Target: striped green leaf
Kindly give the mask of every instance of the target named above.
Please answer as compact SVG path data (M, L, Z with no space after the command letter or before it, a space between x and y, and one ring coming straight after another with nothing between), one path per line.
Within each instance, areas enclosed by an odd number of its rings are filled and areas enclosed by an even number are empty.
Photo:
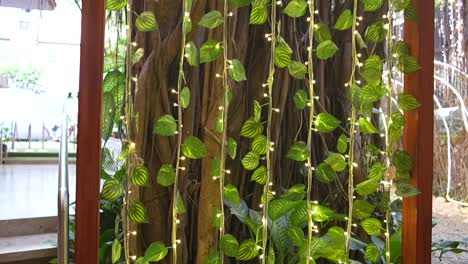
M261 118L262 111L262 107L258 101L256 100L254 100L254 116L253 114L254 120L259 122Z
M232 257L236 257L238 253L239 249L239 244L237 240L233 235L229 234L226 234L222 236L220 240L220 250L227 256Z
M386 93L386 90L384 86L380 85L369 85L369 84L362 87L361 92L361 97L363 101L367 103L367 102L371 103L379 101Z
M368 235L372 235L377 236L381 234L381 230L382 226L381 222L377 219L373 218L369 218L364 220L361 222L361 225Z
M399 70L405 73L413 73L419 71L421 68L416 58L412 56L408 55L403 55L399 57L399 58L397 66Z
M121 255L122 247L118 239L114 239L113 243L112 244L112 262L113 264L118 262L120 259Z
M146 12L141 13L136 20L135 25L138 30L142 32L147 32L154 31L158 30L158 24L155 16L152 12L148 11L144 11Z
M170 115L165 115L160 118L159 118L154 126L153 130L153 134L156 134L162 136L173 136L176 134L177 130L177 123L175 119Z
M383 0L361 0L364 6L364 11L372 12L377 10L381 8L384 2Z
M265 155L268 149L267 144L267 138L263 135L259 135L255 137L252 143L252 151L259 155Z
M112 11L116 11L121 9L127 5L128 1L129 0L106 0L106 9Z
M238 253L236 258L241 261L245 261L253 259L258 255L258 250L259 252L257 245L254 240L250 239L243 242L242 243L239 248Z
M420 194L416 187L415 187L409 183L402 182L398 182L397 185L396 195L403 197L412 197L417 195Z
M359 120L359 127L361 132L367 134L374 134L379 133L379 130L367 119L363 117L360 117Z
M184 141L181 148L183 155L191 159L199 159L207 156L208 155L208 151L206 146L205 145L201 140L194 136L188 136Z
M292 50L286 42L282 37L278 36L277 45L275 51L275 64L280 68L284 68L289 66L292 62L291 56L293 52Z
M404 16L406 20L411 21L416 20L417 18L417 11L415 7L415 6L410 3L404 10Z
M410 154L406 151L402 150L398 150L393 153L392 161L393 165L397 168L398 171L409 172L413 169L413 159Z
M266 166L262 165L263 166L259 166L253 173L251 177L251 180L256 182L259 184L263 185L266 183L267 179L267 170Z
M259 164L259 155L256 153L252 151L250 152L248 152L244 158L242 160L242 164L246 170L253 170L257 168Z
M115 201L120 198L124 191L124 189L121 183L114 179L110 179L105 182L102 189L101 195L103 199L110 201Z
M369 173L368 178L369 179L380 182L383 178L384 174L387 169L381 162L375 162L372 166Z
M366 247L365 254L365 258L370 261L373 262L378 262L380 259L380 253L379 249L377 245L373 243L371 243Z
M387 35L387 29L384 22L382 21L378 21L369 26L366 31L365 38L375 43L378 43L384 41Z
M146 166L140 165L135 168L130 176L131 181L134 185L139 186L147 186L149 183L149 172Z
M406 123L406 119L402 113L398 112L393 112L395 113L392 113L390 117L391 117L392 124L397 128L403 128Z
M413 111L417 109L421 106L421 103L412 95L408 93L402 93L398 95L398 106L404 111Z
M343 11L337 20L334 27L338 30L345 30L350 29L353 23L353 18L354 20L352 13L350 9L347 9Z
M254 138L262 133L264 128L262 124L254 119L255 118L249 118L243 125L242 129L241 130L241 136L242 136L249 138Z
M130 207L128 210L128 215L130 219L136 223L140 224L142 223L146 223L148 222L146 209L142 202L140 201L135 201Z
M258 25L263 24L267 21L268 17L268 10L266 6L260 5L258 6L254 6L251 11L250 15L250 19L249 23L254 25Z
M166 165L162 165L157 175L157 183L165 187L173 185L175 183L176 173L174 168L170 165L164 164Z

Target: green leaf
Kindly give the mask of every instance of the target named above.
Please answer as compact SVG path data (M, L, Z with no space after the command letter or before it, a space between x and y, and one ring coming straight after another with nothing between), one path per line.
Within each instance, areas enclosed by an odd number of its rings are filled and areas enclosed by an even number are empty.
M113 264L118 262L120 259L121 255L122 247L118 239L114 239L113 243L112 244L112 262Z
M327 231L326 236L332 240L334 246L339 245L336 247L341 247L344 245L345 241L345 237L344 233L345 233L344 229L338 226L333 226Z
M191 95L190 90L188 87L184 87L181 91L180 98L181 102L181 106L182 108L186 108L188 107L190 103L190 99Z
M116 11L121 9L127 5L128 1L129 0L106 0L106 9L110 11Z
M206 147L202 141L196 137L192 136L188 136L185 140L181 147L181 148L183 155L191 159L199 159L204 157L208 155L208 151Z
M292 62L291 56L293 52L289 45L286 42L282 37L278 36L277 45L275 50L275 54L274 58L275 60L275 64L280 68L284 68L289 66Z
M259 155L256 153L252 151L250 152L248 152L244 158L242 160L242 164L246 170L253 170L257 168L259 164Z
M356 192L360 195L368 195L372 194L376 192L380 185L380 181L378 181L373 179L369 179L365 181L360 183L356 186Z
M307 68L304 64L297 61L292 61L292 62L288 67L289 74L295 78L300 80L305 79L305 77L307 72Z
M264 128L262 124L254 119L255 118L249 118L244 124L241 130L241 136L243 136L249 138L254 138L262 133Z
M347 9L343 11L336 22L335 27L335 29L340 30L346 30L352 27L353 21L353 17L352 13L350 9Z
M339 138L338 137L337 148L338 152L343 154L344 153L347 151L348 147L348 140L345 134L341 134Z
M220 255L218 251L211 251L208 255L206 259L204 260L203 264L221 264Z
M383 4L384 1L382 0L361 0L364 6L364 11L372 12L377 10L381 8Z
M235 7L243 7L248 5L253 1L251 0L229 0L229 3Z
M227 184L224 188L224 200L234 206L236 206L240 205L241 201L238 191L236 187L230 184Z
M356 39L360 48L363 49L367 49L368 47L366 43L363 38L359 32L358 32L355 34L356 38Z
M224 217L223 217L221 209L217 208L213 208L212 215L212 226L218 228L222 227L223 225Z
M204 43L200 49L200 62L202 63L206 63L214 61L223 53L223 48L220 42L213 40L209 40Z
M328 156L324 161L326 163L330 165L336 172L340 172L344 170L347 166L347 163L344 156L342 154L330 152Z
M198 24L203 27L211 29L213 29L215 28L224 22L224 18L220 11L216 11L218 10L213 10L206 14L202 17Z
M303 242L305 235L303 229L297 226L290 226L288 229L288 236L295 246L300 246Z
M173 185L175 183L176 173L173 167L170 165L164 164L166 165L162 165L157 175L157 183L165 187Z
M303 108L304 110L307 105L308 101L308 94L303 90L297 90L294 95L293 100L296 107L297 108L302 110Z
M329 28L328 25L327 25L323 23L317 23L316 25L315 32L317 40L320 43L327 40L332 40L332 36Z
M316 169L316 173L317 179L321 182L325 183L329 183L335 181L338 177L334 169L329 164L325 163L320 163Z
M153 134L157 134L161 136L173 136L176 134L177 130L177 124L175 119L170 115L165 115L158 119L153 129Z
M140 224L142 223L146 223L148 222L147 218L147 214L146 209L142 202L140 201L136 201L135 200L128 210L128 215L130 219L136 223Z
M382 42L386 38L387 34L387 30L384 22L380 21L373 23L372 25L367 28L366 32L365 37L369 40L376 43Z
M386 93L386 89L383 86L379 85L364 85L366 86L362 87L361 93L361 97L364 102L369 102L371 103L379 101Z
M144 166L140 165L135 168L130 176L131 181L134 185L139 186L147 186L149 183L149 173L148 169Z
M227 154L232 158L230 159L235 159L237 150L237 142L231 137L229 137L227 143Z
M408 183L402 182L398 182L397 185L396 195L403 197L412 197L417 195L421 193L417 190L417 188L412 185Z
M377 85L381 83L383 70L383 64L380 57L377 55L373 55L366 59L364 64L364 68L361 72L362 77L365 79L368 84L373 85Z
M408 93L402 93L398 95L398 106L404 111L413 111L417 109L421 106L421 103L412 95Z
M410 172L413 168L413 160L411 156L407 151L402 150L398 150L394 152L392 161L393 165L397 168L398 171L406 172Z
M144 49L142 48L138 48L134 53L132 57L132 64L136 64L137 63L141 60L144 55Z
M165 258L168 253L168 249L163 242L159 241L156 241L151 244L146 250L144 257L148 262L157 262Z
M262 106L260 104L257 100L254 100L254 120L258 122L260 121L261 117L262 110Z
M410 0L392 0L390 1L392 5L394 11L398 12L403 10L409 6L410 2Z
M110 201L115 201L121 197L124 191L124 188L121 183L114 179L110 179L105 182L102 189L101 195L103 199Z
M303 161L307 160L308 156L308 151L306 143L302 142L297 142L290 148L287 154L287 158L297 161Z
M403 55L409 55L411 54L411 50L408 44L404 41L400 40L401 41L398 41L394 44L393 53L397 54L398 58L399 57Z
M259 155L263 155L266 154L268 149L267 144L267 138L263 135L260 135L256 136L252 143L252 151Z
M317 57L320 59L325 60L330 58L334 56L338 50L338 48L333 41L329 40L326 40L322 42L317 46Z
M412 21L417 20L417 11L415 7L410 3L404 10L404 14L405 20Z
M379 133L379 131L370 121L363 117L360 117L359 119L359 123L360 131L363 133L370 134L374 134Z
M114 125L114 120L116 108L114 96L111 92L104 92L103 96L102 123L102 136L106 141L112 134L112 133Z
M254 258L258 255L258 249L257 245L254 240L250 239L243 242L242 243L239 248L239 250L236 259L238 260L245 261L250 260Z
M315 121L314 120L315 127L319 132L326 133L334 131L341 123L339 120L329 113L324 112L319 114L318 114Z
M238 82L247 80L245 70L242 64L239 60L235 59L233 59L228 71L232 79Z
M404 115L399 112L395 112L390 115L392 124L393 125L397 128L403 128L406 123L406 119L405 119Z
M186 212L186 208L183 200L181 196L179 191L177 191L176 204L176 212L178 215Z
M373 180L379 182L383 179L384 174L387 169L381 162L375 162L372 166L369 173L368 178L368 179Z
M305 185L303 184L297 184L287 189L289 190L280 197L293 201L302 200L305 196L306 194L305 189Z
M250 19L249 23L254 25L258 25L263 24L267 21L268 17L268 10L266 6L254 6L251 11L250 15Z
M296 207L298 203L297 201L293 201L286 199L275 199L270 202L268 209L268 214L272 221L275 221L286 214L292 210Z
M313 220L317 222L324 222L332 220L335 214L333 210L325 206L320 205L312 204L312 207L311 212L313 216Z
M421 68L416 58L410 55L401 55L399 58L397 66L399 70L405 73L413 73L419 71Z
M215 177L219 177L221 174L221 160L218 158L214 158L212 162L212 176Z
M185 56L189 65L193 66L197 66L198 64L198 50L194 42L192 41L191 41L185 45Z
M363 219L367 218L374 212L375 208L375 206L365 200L357 200L354 202L353 211L353 218L358 219Z
M183 33L186 34L190 33L192 30L192 21L190 15L188 16L184 16L183 19Z
M263 166L258 167L254 172L251 177L251 180L256 182L259 184L263 185L266 183L267 179L267 170L266 166L262 165Z
M152 12L148 11L145 11L139 15L135 22L135 25L138 30L142 32L147 32L154 31L158 30L158 24L155 16Z
M224 131L225 127L224 120L225 119L224 112L225 114L224 109L223 109L218 112L217 120L216 118L215 130L216 132L222 134Z
M300 17L305 15L307 8L307 4L305 0L293 0L292 2L291 0L283 11L285 14L291 17Z
M370 261L373 262L378 262L380 259L380 253L379 249L377 245L373 243L369 243L365 251L365 258Z
M371 235L378 236L381 234L381 230L382 226L380 221L377 219L373 218L369 218L364 220L361 222L361 225L368 235Z
M220 250L222 250L224 254L230 257L236 257L238 253L239 249L239 244L237 240L233 235L229 234L226 234L222 236L220 240Z

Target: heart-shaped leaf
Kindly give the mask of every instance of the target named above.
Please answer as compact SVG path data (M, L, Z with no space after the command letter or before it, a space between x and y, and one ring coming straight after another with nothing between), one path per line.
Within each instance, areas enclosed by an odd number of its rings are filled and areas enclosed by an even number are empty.
M379 133L379 131L368 119L361 117L359 119L359 127L361 132L363 133L370 134L374 134Z
M149 172L147 168L144 166L140 165L135 168L130 176L131 181L134 185L141 186L147 186L149 183Z
M335 181L338 177L335 170L329 164L325 163L320 163L316 169L316 173L317 179L321 182L325 183L329 183Z
M229 234L226 234L222 236L220 240L220 248L223 252L226 255L230 257L236 257L238 253L239 249L239 244L237 240L233 235Z
M243 136L249 138L254 138L262 133L264 128L262 124L254 119L255 118L249 118L244 124L241 130L241 136Z
M183 155L191 159L199 159L204 157L208 155L208 151L206 147L202 141L196 137L194 136L190 136L185 139L185 140L181 148Z
M262 165L263 166L258 167L254 172L251 177L251 180L256 182L259 184L263 185L266 183L267 179L267 170L266 166Z
M283 11L285 14L291 17L300 17L305 15L307 8L307 2L304 0L293 0L292 2L291 0Z
M159 171L157 177L157 183L163 186L170 186L174 184L175 183L176 173L174 168L170 165L165 164L164 166L163 164Z
M228 203L234 206L239 206L241 202L241 197L240 199L239 193L236 187L230 184L227 184L224 188L224 200Z
M353 218L358 219L363 219L367 218L374 212L375 206L365 200L357 200L354 202L353 209Z
M326 133L334 131L341 123L339 120L329 113L324 112L319 114L318 114L315 121L314 120L315 127L319 132Z
M252 152L247 153L245 157L242 160L242 164L246 170L253 170L257 168L259 164L259 158L258 154L252 151Z
M244 261L250 260L254 258L258 255L258 249L257 245L254 240L253 240L250 239L243 242L242 243L239 248L237 256L237 260Z
M128 1L129 0L106 0L106 9L111 11L115 11L119 10L123 8L127 5Z
M163 242L159 241L155 242L153 242L146 250L144 257L148 262L157 262L165 258L168 253L168 249Z
M235 159L237 151L237 143L234 139L230 137L227 142L227 153L230 157L231 159Z
M290 148L287 154L287 158L297 161L303 161L307 160L308 156L308 153L307 144L303 142L297 142Z
M148 11L141 13L138 17L135 22L135 25L138 30L142 32L147 32L154 31L158 30L158 24L155 16L152 12Z
M361 222L361 225L368 235L372 235L377 236L381 234L381 230L382 226L380 221L377 219L373 218L369 218L364 220Z
M194 42L192 41L191 41L185 45L185 56L189 65L193 66L197 66L198 64L198 50Z
M135 201L130 207L128 210L128 215L130 219L136 223L140 224L142 223L146 223L148 222L147 218L147 214L146 209L142 202L138 201Z
M218 10L213 10L203 16L198 24L201 26L206 28L213 29L215 28L224 22L224 18L220 11L216 11Z
M209 40L204 43L200 49L200 62L202 63L206 63L211 62L217 59L223 52L223 48L220 42L213 40Z
M250 15L250 19L249 23L254 25L258 25L263 24L267 21L268 17L268 10L265 4L265 6L258 5L260 6L254 6L251 11Z
M173 136L176 134L177 130L177 123L175 119L170 115L165 115L158 119L153 129L153 134L157 134L161 136Z
M115 201L120 198L124 191L124 188L121 183L114 179L110 179L105 182L102 189L101 195L103 199L110 201Z
M335 29L340 30L345 30L350 29L353 23L353 16L351 10L347 9L343 11L337 20L335 24Z
M334 56L338 50L338 48L333 41L329 40L326 40L322 42L317 46L317 57L320 59L325 60L330 58Z
M236 81L238 82L247 80L245 70L242 64L239 60L235 59L233 59L231 64L228 70L228 72L231 78Z
M398 95L398 106L404 111L413 111L417 109L421 106L421 103L412 95L408 93L402 93Z
M324 162L330 165L335 171L340 172L344 170L347 166L347 163L344 156L342 154L330 152L328 156L325 160Z
M305 79L306 73L307 73L307 69L306 65L297 61L292 61L292 62L288 67L289 74L295 78L300 80Z
M184 87L181 91L180 96L180 103L182 108L187 108L189 106L190 102L191 95L190 90L188 87Z
M114 239L113 243L112 244L112 262L113 264L118 262L120 259L121 255L122 247L118 239Z

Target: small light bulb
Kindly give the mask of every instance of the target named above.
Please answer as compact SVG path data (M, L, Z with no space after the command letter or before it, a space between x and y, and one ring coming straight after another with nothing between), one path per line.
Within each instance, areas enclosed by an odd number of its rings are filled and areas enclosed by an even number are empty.
M176 219L176 224L180 224L180 220L178 219Z

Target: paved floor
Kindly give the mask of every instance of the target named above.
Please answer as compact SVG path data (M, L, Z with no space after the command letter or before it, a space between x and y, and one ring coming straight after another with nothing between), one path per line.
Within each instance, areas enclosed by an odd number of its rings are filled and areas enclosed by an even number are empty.
M57 201L58 179L58 165L44 165L30 164L26 165L20 164L9 164L5 165L0 165L0 220L52 216L57 216ZM69 182L70 202L75 202L76 184L76 165L69 165Z

